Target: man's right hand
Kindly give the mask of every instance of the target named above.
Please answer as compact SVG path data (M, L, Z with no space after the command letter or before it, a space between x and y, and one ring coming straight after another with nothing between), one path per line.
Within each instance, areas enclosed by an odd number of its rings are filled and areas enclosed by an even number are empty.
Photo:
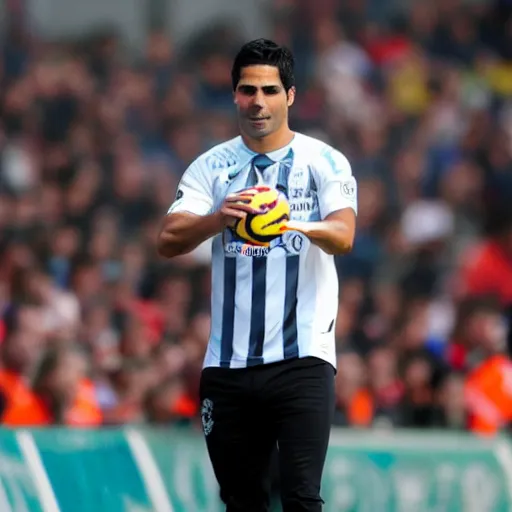
M166 216L158 236L157 247L158 252L162 257L170 258L188 253L205 240L220 233L228 226L233 227L237 221L244 218L249 213L257 214L261 212L250 206L251 201L255 194L269 187L256 187L237 192L226 197L220 209L213 213L205 216L196 215L188 212L180 212L172 213Z
M261 211L250 206L250 202L255 194L264 189L271 189L268 187L258 187L258 189L254 188L250 188L227 196L218 212L221 218L222 223L224 227L234 227L237 221L246 217L247 214L257 214Z

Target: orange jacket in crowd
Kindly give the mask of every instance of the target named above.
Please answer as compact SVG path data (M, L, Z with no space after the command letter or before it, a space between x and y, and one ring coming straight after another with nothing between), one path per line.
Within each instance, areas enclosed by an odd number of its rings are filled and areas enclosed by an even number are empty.
M469 415L469 427L474 433L482 435L495 435L512 421L512 363L509 358L504 355L496 355L489 358L468 375L465 386L465 397Z
M51 425L53 421L51 414L43 400L34 393L21 375L7 370L1 370L0 375L0 391L5 395L6 406L0 422L3 426L16 427L34 427ZM93 384L85 378L80 385L79 391L73 404L66 414L65 424L70 426L83 427L94 427L102 424L102 414L95 398Z
M368 427L372 424L374 413L374 402L371 394L366 388L361 388L354 393L345 406L345 412L347 419L348 425L356 427Z

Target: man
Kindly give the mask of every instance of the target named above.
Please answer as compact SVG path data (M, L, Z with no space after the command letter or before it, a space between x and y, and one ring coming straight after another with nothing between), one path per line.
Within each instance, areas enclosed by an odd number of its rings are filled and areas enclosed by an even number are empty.
M356 208L356 185L348 162L342 154L321 142L290 130L288 123L288 111L295 99L293 57L289 51L270 41L260 39L244 45L236 57L231 71L241 136L215 147L199 157L184 174L159 235L157 251L166 258L188 253L209 237L213 237L212 260L212 326L201 379L202 420L209 453L227 512L268 511L268 468L271 455L277 443L283 511L321 511L320 486L334 407L334 386L335 364L334 328L338 305L338 281L332 255L350 252L354 239ZM256 184L274 186L288 196L292 214L285 233L268 248L252 247L237 239L230 228L252 210L239 202L238 191Z
M460 280L460 291L462 297L493 297L497 299L503 311L508 327L507 345L508 355L512 358L512 211L508 203L498 201L489 207L487 213L486 227L487 235L483 240L477 242L464 256L461 267Z

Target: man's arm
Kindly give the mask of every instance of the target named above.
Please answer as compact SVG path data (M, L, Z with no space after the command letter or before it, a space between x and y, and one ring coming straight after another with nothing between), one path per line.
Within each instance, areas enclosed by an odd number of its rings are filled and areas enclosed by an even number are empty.
M328 254L333 255L346 254L352 250L355 236L357 208L357 184L348 161L339 151L330 148L320 155L315 166L315 179L318 189L318 201L321 221L315 222L290 221L285 229L294 230L301 232Z
M209 215L200 215L184 211L180 211L168 214L164 220L157 241L157 251L159 255L169 258L189 253L207 239L216 235L229 226L233 226L237 220L245 217L247 213L258 213L244 203L246 196L242 194L232 194L227 197L219 210Z
M288 222L286 229L298 231L307 236L311 241L322 249L328 254L333 255L340 255L348 253L352 250L355 235L356 217L354 210L349 207L334 212L328 215L324 220L316 222L310 222L292 221Z
M203 216L187 212L178 212L167 215L164 219L157 241L157 251L159 255L166 258L170 258L188 253L192 251L204 241L220 232L223 227L221 218L218 212L209 215Z

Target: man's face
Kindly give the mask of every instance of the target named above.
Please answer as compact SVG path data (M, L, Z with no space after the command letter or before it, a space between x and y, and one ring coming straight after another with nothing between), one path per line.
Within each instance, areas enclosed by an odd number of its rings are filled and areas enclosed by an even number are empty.
M470 338L470 341L478 347L481 347L485 350L493 353L502 351L506 346L507 328L506 323L500 314L492 312L481 311L476 313L468 321L467 328L467 332Z
M240 127L243 133L254 139L261 139L277 131L284 126L287 126L288 116L288 108L293 104L295 92L293 88L286 92L281 81L278 68L270 65L254 65L242 68L240 79L234 94L234 99L237 106Z

